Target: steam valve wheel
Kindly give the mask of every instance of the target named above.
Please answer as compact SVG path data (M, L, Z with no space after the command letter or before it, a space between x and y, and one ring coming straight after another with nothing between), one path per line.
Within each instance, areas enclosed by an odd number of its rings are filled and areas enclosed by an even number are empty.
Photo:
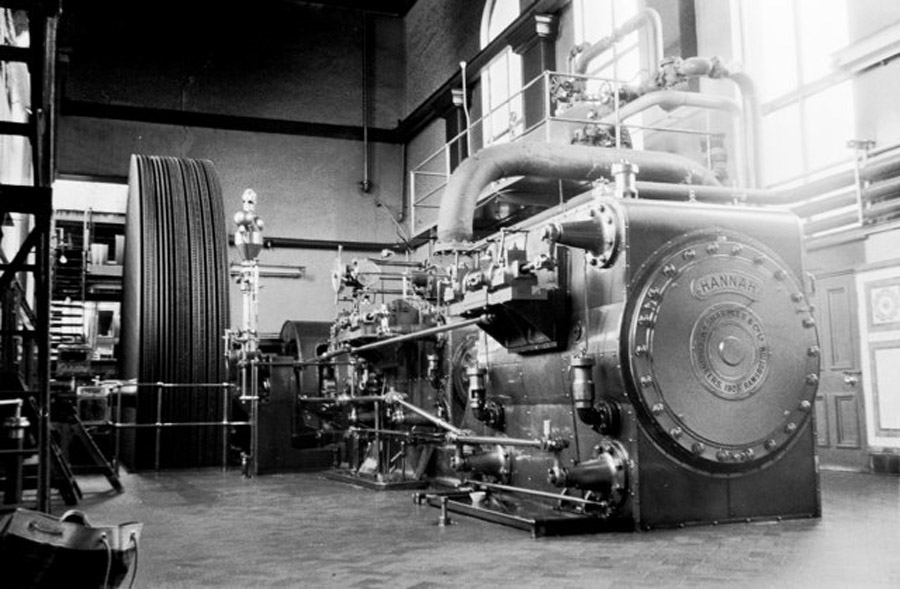
M655 441L676 459L707 472L737 474L765 466L780 455L796 437L809 417L818 382L819 363L816 327L800 281L781 260L761 244L744 235L703 232L666 246L638 271L638 295L634 300L625 340L633 400Z

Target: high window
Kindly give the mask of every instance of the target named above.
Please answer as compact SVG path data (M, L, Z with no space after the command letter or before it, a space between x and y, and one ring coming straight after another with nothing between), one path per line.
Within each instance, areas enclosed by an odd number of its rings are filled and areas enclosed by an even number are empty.
M594 43L611 35L613 31L635 15L644 3L640 0L575 0L574 5L575 27L574 33L576 43ZM641 40L639 31L628 35L618 43L588 64L587 75L616 80L627 83L635 83L639 81L642 68L641 57Z
M743 63L756 83L762 106L762 168L764 185L806 180L828 171L838 162L851 155L846 145L855 135L853 89L849 74L836 71L832 65L833 54L848 45L847 0L741 0Z
M495 57L485 69L481 77L483 121L482 128L484 145L508 141L522 131L524 122L522 115L522 98L519 93L522 87L522 65L520 56L508 48ZM481 30L481 44L482 50L511 24L520 15L519 0L490 0L486 3Z

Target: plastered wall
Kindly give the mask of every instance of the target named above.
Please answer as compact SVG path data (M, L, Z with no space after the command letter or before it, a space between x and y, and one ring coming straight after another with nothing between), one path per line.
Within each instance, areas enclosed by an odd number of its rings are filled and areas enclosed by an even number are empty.
M370 142L368 146L370 193L359 188L364 176L364 145L361 141L289 134L223 130L65 115L67 101L357 127L363 124L363 82L367 83L369 126L393 130L401 116L405 91L404 20L370 14L367 24L361 11L336 9L298 2L273 4L264 10L249 10L201 1L185 6L165 0L142 14L131 12L107 0L68 8L61 28L60 45L69 56L62 87L63 113L59 123L59 172L64 175L125 178L132 153L213 160L221 179L226 212L238 211L243 190L252 187L260 196L258 211L266 223L265 235L300 239L387 242L397 241L390 215L401 215L403 175L402 146L392 143ZM266 279L261 295L260 326L263 331L278 331L285 320L331 320L335 306L329 272L337 252L314 250L282 249L263 252L262 263L306 266L309 272L303 280ZM236 287L232 288L232 324L240 321L240 298ZM369 72L363 78L363 38L367 39Z

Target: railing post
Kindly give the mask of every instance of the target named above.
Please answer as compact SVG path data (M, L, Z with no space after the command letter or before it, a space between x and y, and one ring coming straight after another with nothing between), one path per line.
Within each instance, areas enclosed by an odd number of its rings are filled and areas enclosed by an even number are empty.
M157 397L156 420L155 449L155 454L154 459L155 469L157 472L160 468L161 438L162 428L162 406L163 382L156 382Z
M857 204L857 219L860 227L864 226L865 222L865 206L863 190L862 168L865 167L869 150L873 148L876 143L872 140L868 140L852 139L847 141L847 147L855 150L854 169L855 188Z

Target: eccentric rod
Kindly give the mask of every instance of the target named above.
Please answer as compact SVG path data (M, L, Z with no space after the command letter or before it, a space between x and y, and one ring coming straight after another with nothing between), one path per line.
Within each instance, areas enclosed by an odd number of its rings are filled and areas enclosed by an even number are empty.
M602 505L601 503L577 497L513 486L472 480L465 480L462 484L499 491L524 494L566 502L584 505L593 505L597 506Z
M386 402L393 403L400 405L412 412L422 417L437 426L449 432L455 436L463 436L465 432L446 421L424 410L413 404L406 401L399 392L392 390L387 393L384 397Z

